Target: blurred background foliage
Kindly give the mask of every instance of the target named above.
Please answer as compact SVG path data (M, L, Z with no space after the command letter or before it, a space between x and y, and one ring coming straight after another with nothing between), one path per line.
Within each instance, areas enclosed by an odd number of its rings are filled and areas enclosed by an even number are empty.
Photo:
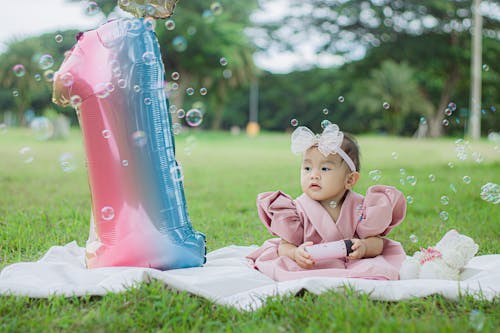
M423 124L428 128L427 135L435 137L446 135L462 136L467 127L469 114L472 1L456 0L395 1L385 0L311 0L305 1L289 0L290 6L282 18L267 21L251 19L257 10L264 11L273 0L224 1L180 0L171 21L157 20L155 30L159 40L166 69L167 89L172 104L187 110L196 106L205 112L201 129L229 129L234 126L245 127L249 120L250 87L258 87L258 122L263 130L292 130L291 119L319 130L322 119L327 119L354 133L374 132L408 136L414 135ZM76 127L77 123L73 110L59 108L51 102L51 77L64 58L64 52L72 47L76 31L56 31L52 33L10 42L0 57L0 123L7 122L11 125L26 125L26 111L31 110L39 116L51 108L67 115ZM500 96L500 82L498 62L500 51L500 8L495 1L483 1L482 134L500 130L500 118L496 110ZM323 68L313 65L283 74L272 73L258 68L253 61L255 53L273 49L294 51L313 40L318 55L337 55L342 61L339 65ZM100 10L110 19L117 18L116 0L97 0ZM37 63L43 54L51 54L55 62L52 68L42 71ZM24 66L26 74L19 76L12 70L17 63ZM456 107L450 116L445 111L451 102ZM181 75L176 82L170 78L174 71ZM188 87L194 88L194 95L185 94ZM209 90L205 97L198 92L202 88ZM64 37L56 43L55 35Z

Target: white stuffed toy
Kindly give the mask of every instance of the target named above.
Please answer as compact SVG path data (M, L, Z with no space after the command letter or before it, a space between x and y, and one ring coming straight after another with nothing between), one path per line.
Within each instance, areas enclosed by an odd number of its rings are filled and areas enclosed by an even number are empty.
M460 234L455 230L450 230L445 235L435 246L415 252L413 256L408 258L404 261L400 270L400 280L411 279L436 279L459 280L461 271L466 264L474 257L478 250L478 246L473 239L467 236Z

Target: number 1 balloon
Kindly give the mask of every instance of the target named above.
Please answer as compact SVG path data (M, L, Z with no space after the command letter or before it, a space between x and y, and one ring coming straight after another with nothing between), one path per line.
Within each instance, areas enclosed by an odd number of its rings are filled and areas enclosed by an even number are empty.
M167 269L200 266L205 262L205 235L193 230L188 214L183 187L182 171L175 158L175 145L164 85L165 75L157 38L145 20L134 18L111 21L96 29L77 35L77 43L69 52L55 76L54 82L53 101L59 105L75 107L84 138L92 203L91 229L95 227L96 236L90 238L86 248L86 260L88 268L113 266L135 266Z

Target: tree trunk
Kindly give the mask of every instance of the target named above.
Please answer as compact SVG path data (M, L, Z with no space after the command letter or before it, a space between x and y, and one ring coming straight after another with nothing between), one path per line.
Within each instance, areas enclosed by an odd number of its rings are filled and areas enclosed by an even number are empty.
M443 134L443 128L442 122L444 118L444 111L445 109L451 101L451 97L460 78L460 75L458 65L454 60L451 63L449 74L445 82L440 99L437 110L434 111L434 116L429 118L429 135L432 137L441 137ZM456 34L451 34L450 48L458 47L458 38Z

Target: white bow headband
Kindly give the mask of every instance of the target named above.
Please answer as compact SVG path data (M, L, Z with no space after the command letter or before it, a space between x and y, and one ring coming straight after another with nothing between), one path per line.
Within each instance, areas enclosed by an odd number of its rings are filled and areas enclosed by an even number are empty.
M303 153L311 147L317 145L319 150L325 157L331 154L339 154L349 167L352 172L356 171L355 165L350 157L340 148L343 141L344 134L343 133L336 124L330 124L325 127L322 134L314 134L309 128L302 126L298 127L292 134L291 141L291 151L296 154Z

